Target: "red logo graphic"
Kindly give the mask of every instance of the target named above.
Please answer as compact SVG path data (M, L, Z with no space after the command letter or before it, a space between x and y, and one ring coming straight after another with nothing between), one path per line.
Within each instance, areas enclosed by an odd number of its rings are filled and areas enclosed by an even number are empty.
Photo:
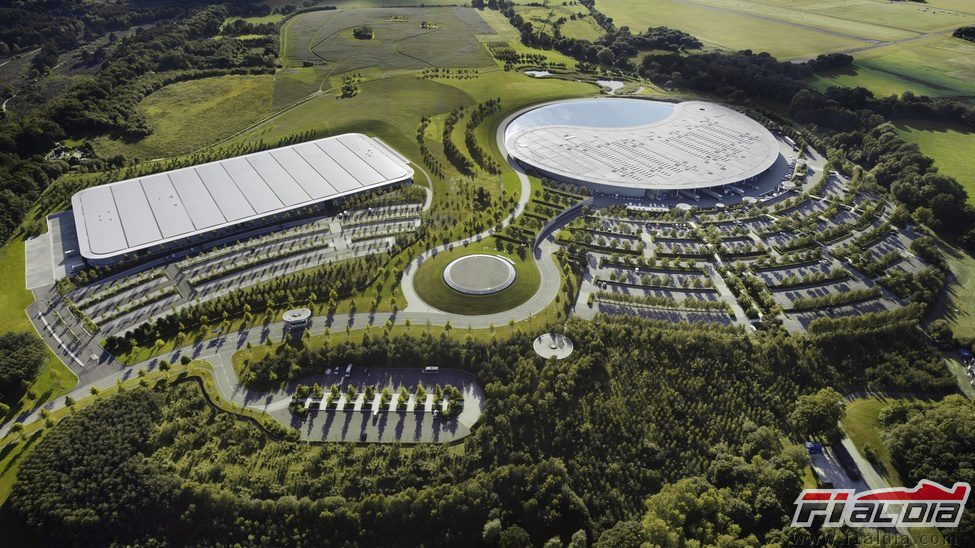
M804 490L795 502L797 506L792 522L795 527L810 527L816 518L822 517L824 527L838 527L842 526L882 528L889 527L957 527L971 490L969 483L957 482L950 489L930 480L920 480L916 488L893 488L865 491L858 494L850 489L814 489Z

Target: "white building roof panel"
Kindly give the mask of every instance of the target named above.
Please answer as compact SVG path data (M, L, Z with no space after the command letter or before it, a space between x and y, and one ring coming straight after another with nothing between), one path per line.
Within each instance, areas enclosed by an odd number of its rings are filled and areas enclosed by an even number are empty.
M168 176L180 198L195 229L199 230L219 225L227 221L195 169L184 169L168 173Z
M296 204L307 202L311 197L295 180L289 172L270 154L252 156L247 160L250 164L259 174L263 180L279 200L286 206L292 206Z
M358 190L362 187L357 180L333 159L314 143L305 143L294 147L294 150L322 176L327 180L329 184L339 192L350 192Z
M156 220L163 237L168 238L193 231L195 228L183 203L166 173L143 177L140 182Z
M241 190L221 163L217 162L198 166L194 168L222 214L229 222L241 220L253 216L257 213Z
M319 199L334 195L338 192L328 182L324 177L320 174L292 148L284 148L273 151L271 154L280 164L288 166L288 171L309 197L313 199Z
M129 247L138 246L161 239L162 235L159 229L152 211L141 185L137 180L134 184L117 186L111 188L122 225L125 238Z
M246 157L236 157L221 162L222 166L255 211L259 213L268 213L283 208L285 204L277 196L250 163Z
M384 179L382 175L365 161L358 156L343 143L337 139L332 141L314 143L320 148L329 156L334 160L357 181L360 186L370 186L375 184Z
M354 135L338 137L338 141L347 147L357 156L368 164L373 169L379 172L382 178L387 179L394 179L405 175L405 170L402 164L397 162L381 148L376 147L372 142L358 138Z
M121 222L111 189L108 185L92 188L74 195L72 201L75 212L76 224L79 212L86 221L84 225L78 224L79 242L83 250L86 246L95 253L110 254L128 248Z

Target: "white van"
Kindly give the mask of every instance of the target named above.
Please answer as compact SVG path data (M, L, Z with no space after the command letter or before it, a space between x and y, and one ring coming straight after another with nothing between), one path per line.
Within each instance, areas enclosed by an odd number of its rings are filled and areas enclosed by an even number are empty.
M424 368L423 373L427 373L434 374L438 373L439 369L439 367L433 366L428 366Z
M352 364L349 364L346 369L345 373L345 377L350 377L353 366Z

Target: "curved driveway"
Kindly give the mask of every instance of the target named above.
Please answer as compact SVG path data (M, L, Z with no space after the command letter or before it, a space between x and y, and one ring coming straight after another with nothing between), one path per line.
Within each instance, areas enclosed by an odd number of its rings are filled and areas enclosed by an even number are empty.
M513 212L497 226L478 234L426 251L408 265L401 284L408 305L400 312L371 312L312 317L308 331L313 335L382 326L388 321L401 325L408 320L417 330L423 325L442 326L449 322L456 328L474 328L503 327L509 323L529 319L546 308L556 297L561 287L562 274L553 256L558 247L549 240L543 240L533 252L540 274L540 287L529 300L507 311L487 315L469 316L440 311L424 303L413 290L413 280L417 267L425 258L458 246L475 244L509 224L523 212L531 196L530 180L516 162L508 161L518 176L521 184L520 198ZM221 397L239 406L270 413L287 408L290 395L287 390L267 392L249 390L240 383L232 366L232 354L249 344L263 344L268 339L281 340L284 336L284 322L276 322L232 333L226 333L131 366L125 366L114 360L99 367L91 376L81 372L79 385L68 396L75 400L90 396L92 387L102 390L138 375L139 371L154 371L162 358L175 364L183 355L212 363L213 375ZM17 418L17 422L27 424L40 419L40 408ZM503 120L497 135L499 150L503 151L503 130L508 121L524 111L520 111ZM65 407L65 397L60 397L44 405L44 409L53 411ZM0 428L0 437L6 436L10 430L13 421ZM476 417L461 415L460 422L469 421L471 426ZM430 191L426 206L433 197Z

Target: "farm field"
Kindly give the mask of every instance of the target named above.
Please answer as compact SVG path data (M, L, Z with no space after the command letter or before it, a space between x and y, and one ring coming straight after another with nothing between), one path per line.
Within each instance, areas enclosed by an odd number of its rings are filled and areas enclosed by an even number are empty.
M965 131L959 127L927 123L909 122L898 127L901 137L907 141L917 144L920 148L922 153L934 159L935 165L942 173L955 177L965 188L971 200L975 195L975 166L971 161L971 151L975 150L975 132Z
M106 136L95 139L93 144L100 156L107 157L122 153L128 158L152 159L190 152L229 136L271 113L274 84L272 75L254 75L250 76L225 76L188 81L169 85L151 94L140 103L139 107L154 128L154 134L135 142L127 142Z
M917 94L939 97L975 96L975 44L948 36L932 36L918 40L886 46L855 54L854 69L823 77L818 80L818 87L824 88L828 85L862 86L881 96L903 93L906 89Z
M473 36L480 34L489 34L492 28L480 18L477 11L463 8L382 8L308 12L297 16L288 22L283 32L282 56L286 65L300 65L307 62L329 65L333 72L340 73L376 67L382 70L419 69L432 66L470 68L494 65L491 56ZM374 30L374 38L367 40L355 39L351 29L366 24ZM423 22L431 25L423 29Z
M891 2L880 0L843 0L826 2L822 0L771 0L767 1L737 0L598 0L597 7L618 25L629 25L635 32L650 26L667 26L690 32L711 47L765 51L783 59L807 58L823 53L871 48L893 41L920 37L923 33L946 32L975 21L975 5L955 0L933 0L929 3Z

